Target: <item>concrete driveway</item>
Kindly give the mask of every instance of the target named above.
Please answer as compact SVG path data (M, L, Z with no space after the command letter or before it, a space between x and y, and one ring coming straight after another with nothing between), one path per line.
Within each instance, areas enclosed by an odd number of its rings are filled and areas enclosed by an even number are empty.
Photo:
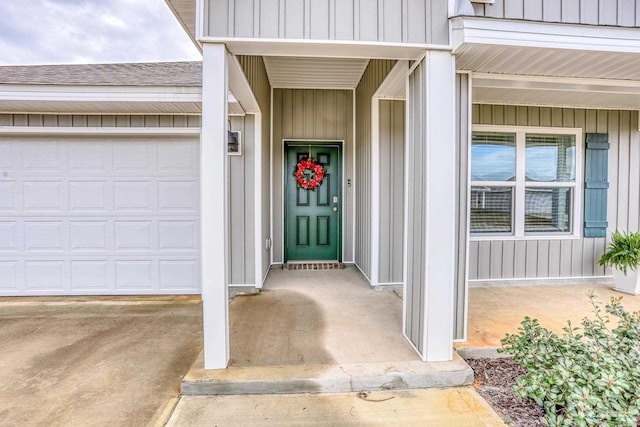
M155 418L170 399L179 394L180 379L187 371L202 348L201 303L197 298L175 298L101 299L24 299L0 298L0 424L10 426L144 426Z

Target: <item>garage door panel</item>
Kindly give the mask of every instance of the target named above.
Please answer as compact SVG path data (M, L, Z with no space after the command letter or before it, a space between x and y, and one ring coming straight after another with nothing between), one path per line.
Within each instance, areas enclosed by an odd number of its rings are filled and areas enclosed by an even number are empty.
M74 211L82 211L105 212L110 211L111 188L111 184L106 181L70 181L68 185L69 187L69 210Z
M71 261L71 286L73 291L109 291L110 287L109 272L111 270L108 261L96 261L89 260L85 261Z
M164 251L169 251L174 250L183 251L187 250L196 251L198 243L197 232L198 231L196 221L173 220L171 221L159 221L159 250Z
M133 138L129 137L73 138L66 140L38 137L0 138L0 264L0 295L137 294L199 293L199 145L196 138Z
M65 201L65 190L62 181L25 181L23 184L23 204L25 213L48 211L61 212L67 209Z
M6 173L15 172L15 171L20 163L20 159L21 157L16 143L10 142L0 142L0 169Z
M112 159L111 154L111 148L109 144L102 142L90 141L92 142L78 141L78 143L67 144L68 171L70 175L81 174L85 175L88 173L93 176L101 176L108 175L111 170Z
M69 222L70 238L70 249L72 252L97 251L105 251L113 249L113 244L108 244L113 240L112 224L106 221L93 221L73 220Z
M7 180L5 181L0 181L0 212L17 212L19 204L17 194L18 193L17 188L18 186L16 181L11 181Z
M24 221L24 230L25 252L36 251L34 252L49 251L63 251L67 249L64 238L66 223L62 221L34 221Z
M194 213L198 210L199 192L199 188L196 182L190 181L160 181L158 184L158 210L161 212L189 212Z
M126 211L130 212L135 211L150 212L154 210L157 205L155 201L155 197L156 191L154 191L155 183L148 181L131 180L129 181L114 181L114 211Z
M19 225L17 221L2 221L0 224L0 254L3 251L17 251L21 249L18 240L18 233Z
M25 277L26 291L33 294L33 291L46 291L61 292L65 291L64 283L66 282L64 275L65 263L63 260L45 260L41 261L27 261L24 263L25 267Z
M22 149L22 170L25 175L41 174L45 173L49 174L53 173L57 174L63 172L64 166L64 155L61 151L60 143L54 142L50 142L45 144L27 144L21 145Z
M194 170L198 170L199 166L199 154L198 145L193 143L181 144L166 142L162 142L157 145L158 153L158 171L164 174L168 174L182 176L190 176Z
M113 144L113 171L120 174L147 175L153 171L153 156L154 152L152 143L128 142L120 142Z
M14 293L19 290L18 279L18 269L19 263L16 261L0 261L0 290L9 292Z
M146 250L150 251L154 249L153 240L153 225L152 221L137 220L139 221L115 221L115 249L119 251L134 250Z
M197 286L198 265L196 261L160 261L160 284L161 288L167 291L178 291L178 292L192 289Z
M143 291L149 291L153 289L152 283L153 283L158 279L154 277L154 260L121 260L115 262L116 289Z

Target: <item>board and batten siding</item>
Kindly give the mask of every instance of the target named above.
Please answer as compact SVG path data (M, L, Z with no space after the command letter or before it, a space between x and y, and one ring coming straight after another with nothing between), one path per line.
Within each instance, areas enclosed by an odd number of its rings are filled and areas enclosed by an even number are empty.
M395 61L385 60L371 60L368 65L356 89L356 154L355 158L356 164L356 178L354 183L356 188L355 207L356 211L355 236L355 263L370 281L371 277L371 199L372 191L371 187L372 125L371 105L373 96L395 64Z
M640 3L634 0L495 0L495 4L482 4L474 3L475 15L494 18L515 19L547 22L632 27L640 26Z
M473 105L473 124L559 127L581 128L583 133L608 133L611 146L609 153L609 184L607 216L609 230L638 230L640 223L640 170L637 166L640 162L640 135L638 131L638 114L634 111L603 110L494 105ZM488 281L499 279L570 278L610 276L611 272L599 266L597 261L604 251L606 243L605 238L590 238L551 240L546 239L528 240L474 240L472 236L469 247L469 280ZM579 182L578 189L583 192L584 184ZM582 224L576 224L580 229L582 234Z
M402 283L404 279L403 267L404 237L404 176L405 124L405 102L400 100L379 100L379 146L380 168L379 173L380 193L380 210L378 227L379 239L379 274L378 279L380 284L389 283Z
M273 263L284 263L283 232L283 176L294 171L283 170L283 141L317 141L322 142L343 141L343 161L344 169L343 182L351 181L352 187L343 185L343 262L353 262L352 256L354 193L353 146L353 90L291 89L273 89L272 167L273 245Z
M230 117L232 131L241 131L241 144L242 156L227 156L229 180L229 261L230 265L229 280L229 285L255 285L260 278L255 278L255 222L254 218L255 202L255 116L251 115Z
M408 147L407 152L408 202L407 227L409 231L407 235L407 272L404 298L405 304L405 328L404 333L414 346L421 350L424 346L424 335L423 330L425 313L422 305L424 301L425 283L424 271L426 196L426 183L422 176L422 170L427 161L425 144L426 138L426 129L424 123L424 118L426 114L424 87L426 68L423 61L409 77L407 100L407 110L408 130L407 141Z
M448 23L448 0L379 0L375 2L368 0L205 0L204 26L205 36L223 38L309 39L318 40L365 41L375 42L429 44L447 45L449 32Z
M20 126L43 127L155 127L201 127L201 117L198 115L76 115L64 114L60 115L52 114L0 114L0 126Z
M263 59L262 57L254 56L237 56L238 60L257 100L262 114L261 133L262 146L255 149L261 151L262 215L262 237L261 242L262 260L260 260L263 277L266 276L271 264L270 249L267 249L266 244L267 239L271 238L271 209L270 205L271 197L271 166L270 149L271 127L271 89ZM256 284L261 283L262 278L256 278ZM250 218L254 216L248 212L244 214Z

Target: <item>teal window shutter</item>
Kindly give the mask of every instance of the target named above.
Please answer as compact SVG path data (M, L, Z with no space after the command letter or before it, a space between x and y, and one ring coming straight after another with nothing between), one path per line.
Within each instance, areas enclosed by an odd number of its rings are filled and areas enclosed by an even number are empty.
M609 185L608 180L608 152L610 145L608 142L608 134L598 133L586 133L586 142L585 175L584 226L584 238L606 237L607 225L607 194Z

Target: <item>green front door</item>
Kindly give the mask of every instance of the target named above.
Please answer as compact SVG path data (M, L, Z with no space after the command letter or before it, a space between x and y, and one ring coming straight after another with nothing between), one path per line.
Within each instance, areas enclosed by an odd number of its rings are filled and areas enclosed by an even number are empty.
M341 222L341 168L340 147L336 145L304 145L300 144L288 144L286 148L285 191L285 261L308 260L340 260L341 234L340 226ZM297 187L297 180L293 174L299 162L308 158L310 153L312 158L327 169L321 184L314 191Z

